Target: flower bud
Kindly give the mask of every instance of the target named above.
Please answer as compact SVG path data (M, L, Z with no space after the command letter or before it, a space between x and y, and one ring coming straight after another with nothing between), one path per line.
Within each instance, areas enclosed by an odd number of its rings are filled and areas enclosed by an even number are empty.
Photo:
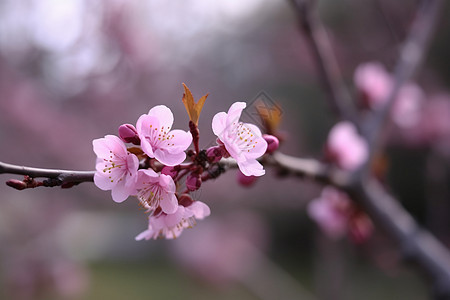
M127 143L132 143L136 145L140 145L140 139L134 126L130 124L124 124L119 127L118 132L119 132L119 136L123 142Z
M22 190L27 188L27 183L24 183L26 182L15 179L11 179L7 181L6 184L7 185L18 190Z
M220 160L224 155L226 152L226 150L222 147L224 146L213 146L215 147L210 147L210 148L206 150L206 154L210 163L214 163L220 161Z
M178 170L179 170L178 166L164 166L161 171L161 174L167 175L172 177L174 179L178 174Z
M267 148L266 153L271 154L277 150L279 146L279 142L278 138L272 135L264 134L263 137L267 143L268 144Z
M186 207L190 206L194 201L193 200L189 194L181 194L183 195L179 196L178 203L183 206Z
M199 174L189 174L187 177L186 182L186 186L189 191L194 191L199 189L201 185L202 181Z
M237 179L240 185L241 184L243 186L248 187L252 186L256 181L258 177L256 176L248 176L244 175L241 171L238 171L237 174Z

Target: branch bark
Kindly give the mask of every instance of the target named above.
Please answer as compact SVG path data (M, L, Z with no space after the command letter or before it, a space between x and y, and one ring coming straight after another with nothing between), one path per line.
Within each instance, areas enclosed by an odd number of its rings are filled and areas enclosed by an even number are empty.
M315 1L311 0L290 0L298 16L299 26L305 37L308 43L310 50L319 72L319 79L327 94L330 106L335 113L343 119L351 120L356 124L356 110L349 92L343 81L339 67L328 38L326 30L317 17L314 10Z
M93 182L95 171L77 171L67 170L49 169L19 166L2 162L0 162L0 174L14 174L27 176L31 178L46 178L51 181L44 181L43 186L68 186L81 183L82 182ZM37 187L35 186L28 186L31 187Z

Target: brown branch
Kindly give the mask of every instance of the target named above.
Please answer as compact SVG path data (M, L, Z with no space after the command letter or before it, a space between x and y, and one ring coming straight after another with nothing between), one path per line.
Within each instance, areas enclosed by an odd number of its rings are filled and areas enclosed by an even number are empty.
M385 102L385 105L370 118L362 127L363 135L367 138L369 145L370 156L363 168L367 173L372 162L374 155L380 147L380 138L383 127L386 125L391 108L394 104L401 88L415 73L419 68L428 50L431 38L437 23L438 17L443 5L443 0L425 0L419 9L415 20L412 26L408 36L403 45L394 72L394 84Z
M84 182L93 182L93 178L95 171L77 171L67 170L49 169L20 166L0 162L0 174L14 174L27 176L23 181L13 180L8 181L7 184L12 187L18 189L32 188L40 186L48 186L46 187L57 186L68 187ZM34 178L47 178L47 180L40 182L34 180Z
M381 185L374 180L364 181L364 179L343 171L335 170L315 160L298 158L279 153L275 153L271 158L264 161L265 165L270 165L279 168L292 175L310 178L326 184L330 184L347 192L353 199L361 205L376 224L386 232L399 246L407 260L416 264L431 278L436 299L450 299L450 254L447 248L429 232L422 228L418 224L393 196L389 195Z
M325 29L315 14L314 4L314 0L290 0L297 14L300 28L304 35L307 41L319 72L319 78L328 96L330 106L335 113L341 118L356 122L356 111L349 92L343 82L339 67L333 52Z

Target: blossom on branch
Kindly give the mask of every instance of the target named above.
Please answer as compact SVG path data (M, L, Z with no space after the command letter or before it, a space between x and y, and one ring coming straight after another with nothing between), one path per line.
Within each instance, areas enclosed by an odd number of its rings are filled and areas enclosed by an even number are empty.
M368 145L366 140L358 134L356 127L351 122L343 121L334 125L329 134L327 144L327 154L330 160L337 164L340 167L347 170L355 170L365 162L368 157Z
M123 142L117 136L111 135L107 135L103 138L95 139L93 142L93 150L97 156L96 171L94 178L94 182L97 187L103 190L111 190L113 200L117 202L122 202L135 192L135 185L137 177L137 172L139 164L138 158L133 154L127 151L127 149Z
M237 162L239 168L242 173L247 176L261 176L265 174L263 167L256 159L265 154L267 147L267 143L263 137L258 127L252 124L239 122L239 120L243 110L246 106L246 103L242 102L236 102L229 108L228 113L220 112L215 115L212 122L212 128L215 135L217 136L228 152Z
M182 231L186 228L190 228L196 225L196 219L200 220L210 215L210 208L204 203L199 201L195 201L188 206L178 205L176 211L172 214L161 213L157 216L152 215L149 216L149 224L148 229L139 234L135 239L139 241L145 239L145 240L161 238L174 239L181 235Z
M192 141L192 135L188 132L181 130L171 130L174 118L170 109L163 105L152 107L147 115L146 113L140 117L137 122L137 130L141 143L142 150L151 158L155 158L163 164L169 166L177 165L183 162L186 157L185 150L188 148Z
M356 70L354 75L354 79L356 87L362 96L363 104L373 110L378 110L385 104L394 85L394 80L391 74L386 70L382 64L375 62L360 64ZM413 126L419 121L422 108L424 103L425 95L422 89L415 83L409 82L400 87L396 101L391 111L391 116L395 124L403 128L408 128Z
M151 169L138 170L138 177L136 185L137 192L137 196L143 206L150 210L156 210L159 206L164 213L170 214L175 212L177 210L178 202L176 196L175 197L176 188L175 184L171 176L157 173Z

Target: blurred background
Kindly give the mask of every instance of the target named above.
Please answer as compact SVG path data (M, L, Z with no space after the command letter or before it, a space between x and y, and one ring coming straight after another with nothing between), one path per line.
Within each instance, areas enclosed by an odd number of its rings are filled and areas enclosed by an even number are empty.
M0 7L0 160L8 163L38 167L83 170L94 170L95 160L91 140L115 133L122 123L135 123L139 116L158 104L169 105L175 116L174 128L187 130L188 117L181 101L183 81L197 98L210 92L200 119L201 146L205 148L215 142L210 123L215 113L226 110L235 101L251 102L263 92L280 105L282 119L279 130L284 139L280 150L287 154L321 159L328 132L336 120L327 105L308 46L297 26L296 14L288 1L114 0L2 0ZM211 206L212 215L174 241L135 242L134 237L147 227L147 218L134 199L116 205L109 194L86 182L67 190L52 188L17 191L0 184L0 298L6 299L230 299L426 299L429 292L426 281L403 263L395 246L377 229L367 241L356 243L350 239L332 240L326 237L307 215L305 208L309 201L319 196L322 187L310 181L282 177L271 169L249 188L238 184L238 175L232 169L214 182L207 182L193 196ZM445 242L450 242L450 104L448 90L450 79L450 19L442 18L422 70L415 80L424 91L426 99L416 123L406 128L392 125L386 135L387 150L379 155L378 175L418 220ZM329 37L348 87L355 94L353 76L356 67L364 62L379 61L391 72L401 44L415 15L419 1L357 0L325 0L318 3L319 16L327 28ZM1 182L21 176L0 175Z

